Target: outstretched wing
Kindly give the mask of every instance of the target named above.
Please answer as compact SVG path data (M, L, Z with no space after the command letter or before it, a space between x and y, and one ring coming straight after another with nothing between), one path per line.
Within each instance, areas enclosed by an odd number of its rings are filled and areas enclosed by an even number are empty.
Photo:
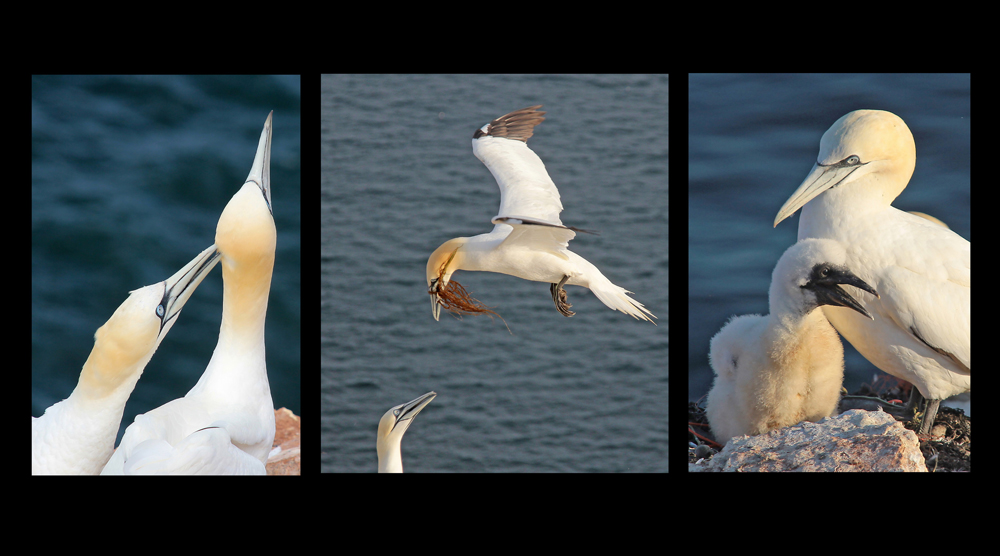
M472 142L474 155L486 165L496 179L501 191L501 203L499 211L493 222L509 218L553 226L563 226L559 217L562 208L559 192L549 176L540 158L525 143L533 134L533 128L544 120L544 113L537 110L541 104L509 113L494 120L476 131Z

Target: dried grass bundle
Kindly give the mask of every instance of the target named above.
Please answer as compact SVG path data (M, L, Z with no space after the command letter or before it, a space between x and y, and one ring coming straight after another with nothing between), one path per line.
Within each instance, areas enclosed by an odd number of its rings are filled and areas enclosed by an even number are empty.
M441 306L454 314L461 316L467 314L491 314L499 317L500 315L491 310L480 301L472 297L460 283L452 278L445 287L438 290L439 302Z

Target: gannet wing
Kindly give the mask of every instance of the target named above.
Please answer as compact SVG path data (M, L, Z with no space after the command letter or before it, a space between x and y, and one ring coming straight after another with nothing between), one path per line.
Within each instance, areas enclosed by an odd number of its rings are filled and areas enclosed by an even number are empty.
M510 227L511 231L500 245L505 248L520 247L553 254L568 261L568 242L575 237L576 233L567 227L531 222L520 223L520 221L499 222L494 218L495 229L504 226Z
M949 231L936 227L928 232L920 246L895 253L895 264L886 268L881 279L886 284L883 300L890 321L904 332L926 345L954 363L953 367L956 372L967 374L971 368L971 263L970 244Z
M472 142L474 155L484 163L496 179L501 191L501 202L499 211L494 223L500 218L515 217L521 220L553 226L562 226L559 215L563 208L558 190L548 174L540 158L525 143L533 134L533 128L544 120L543 113L537 110L541 104L509 113L494 120L475 132Z
M264 474L264 464L257 458L241 449L239 437L244 436L249 428L239 417L213 417L202 404L189 398L179 398L144 414L140 414L127 429L120 445L101 473L108 474Z
M225 428L212 426L192 433L174 447L162 439L152 439L142 442L133 449L133 456L126 461L124 467L124 474L232 474L265 475L266 471L264 464L259 460L235 446Z

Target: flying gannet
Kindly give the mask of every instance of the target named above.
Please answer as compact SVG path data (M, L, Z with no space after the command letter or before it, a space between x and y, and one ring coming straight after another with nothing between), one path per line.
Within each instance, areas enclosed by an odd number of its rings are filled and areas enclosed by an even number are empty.
M184 305L201 282L218 262L219 254L213 244L167 280L132 291L107 322L96 331L94 347L82 369L77 386L68 398L49 407L41 417L32 419L32 474L98 474L111 456L125 405L144 369L159 345L174 324Z
M706 411L712 431L721 444L736 436L760 434L804 421L818 421L835 413L843 378L843 348L838 335L825 318L819 306L842 306L871 319L867 311L851 296L841 288L841 283L854 286L877 296L877 292L844 265L847 255L845 249L836 241L811 239L797 242L782 255L773 272L769 293L769 315L745 315L733 317L711 340L710 362L717 377L708 396Z
M472 297L451 276L457 270L498 272L528 280L550 283L552 298L558 311L566 317L573 316L563 285L587 286L608 307L650 322L653 314L626 294L632 293L612 283L592 264L568 249L568 242L579 232L590 232L562 224L559 215L563 209L558 191L540 159L526 144L536 126L544 120L536 105L501 116L476 131L472 141L473 152L489 169L500 187L501 201L499 212L492 220L494 227L490 233L452 239L444 243L431 254L426 267L426 275L434 319L439 320L441 306L457 314L493 313Z
M221 256L224 284L223 314L218 344L202 377L186 395L139 416L127 429L119 447L102 474L265 474L265 464L275 433L274 411L268 383L265 359L264 326L276 244L276 232L271 209L270 161L272 112L265 122L252 168L245 183L224 208L217 225L216 244Z
M418 413L436 397L436 393L432 391L417 398L407 403L396 406L388 410L380 420L378 428L376 445L379 463L378 468L378 473L403 473L401 458L401 441L404 434Z
M829 238L838 240L847 248L847 266L883 295L878 299L862 294L858 301L873 315L874 321L860 317L856 312L827 307L823 309L830 322L870 363L890 374L913 383L917 388L901 418L910 419L922 398L928 399L919 432L926 434L933 423L940 400L970 390L971 283L970 242L945 227L897 209L889 205L905 188L915 168L915 146L912 134L901 118L883 110L856 110L842 117L822 136L817 162L807 177L777 213L774 226L801 208L798 238Z

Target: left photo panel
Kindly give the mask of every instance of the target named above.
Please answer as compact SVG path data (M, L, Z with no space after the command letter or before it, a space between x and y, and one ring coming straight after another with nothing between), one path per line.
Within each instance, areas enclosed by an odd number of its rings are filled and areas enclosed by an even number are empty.
M298 474L300 395L300 205L301 195L300 126L301 81L299 76L33 76L31 93L32 159L31 209L32 219L32 474Z

